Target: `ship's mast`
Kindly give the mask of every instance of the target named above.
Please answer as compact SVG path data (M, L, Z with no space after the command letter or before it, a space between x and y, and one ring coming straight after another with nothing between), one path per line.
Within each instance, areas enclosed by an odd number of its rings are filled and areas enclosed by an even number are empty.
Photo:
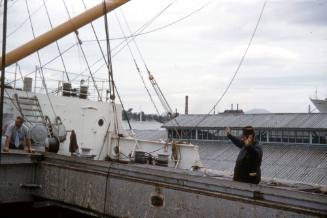
M4 96L5 70L5 64L6 54L5 56L6 50L6 41L7 23L7 5L8 1L6 0L4 0L4 4L3 21L3 31L2 50L2 55L4 58L2 59L1 57L1 63L2 61L1 68L1 83L0 110L0 149L1 149L2 139L2 135L3 131L2 126L3 128L3 110ZM1 151L0 152L0 164L1 162Z
M5 67L10 65L22 59L44 47L77 30L87 24L95 20L105 14L115 9L129 1L130 0L105 0L104 3L101 3L91 8L69 20L30 41L6 54L5 61L0 61L0 68L2 68L2 62L4 62ZM105 4L105 10L103 9Z

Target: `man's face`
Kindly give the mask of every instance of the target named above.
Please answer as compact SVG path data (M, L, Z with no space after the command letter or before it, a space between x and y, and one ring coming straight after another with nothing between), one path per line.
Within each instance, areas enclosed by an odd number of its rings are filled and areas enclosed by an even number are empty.
M21 119L16 119L15 123L16 127L20 128L22 126L22 122Z
M249 135L247 136L243 136L243 141L245 145L245 146L249 146L253 144L254 140L254 136L253 135Z

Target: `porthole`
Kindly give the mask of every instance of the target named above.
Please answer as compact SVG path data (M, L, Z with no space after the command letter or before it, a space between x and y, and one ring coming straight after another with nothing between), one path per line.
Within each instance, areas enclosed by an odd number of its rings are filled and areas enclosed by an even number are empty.
M103 119L99 119L98 121L98 125L101 127L102 125L103 127L104 121Z

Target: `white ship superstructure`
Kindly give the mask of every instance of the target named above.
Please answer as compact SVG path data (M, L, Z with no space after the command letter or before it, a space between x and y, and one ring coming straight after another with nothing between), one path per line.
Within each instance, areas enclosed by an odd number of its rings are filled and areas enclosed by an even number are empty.
M133 137L133 132L127 133L122 127L122 104L117 104L118 100L122 103L113 79L113 71L112 67L107 16L106 13L129 1L125 0L115 0L113 1L105 1L88 9L85 5L85 11L75 17L71 17L67 5L63 1L69 20L55 27L51 26L50 30L36 37L34 31L28 1L26 5L33 34L32 40L8 52L5 57L5 67L15 63L15 76L11 81L7 79L7 87L4 94L5 98L4 114L7 122L4 123L4 127L18 115L23 117L30 128L30 133L34 147L43 148L47 151L68 155L72 154L82 157L89 157L99 160L131 161L154 164L186 169L191 169L193 165L201 166L197 146L175 142L157 142L137 140ZM98 48L103 55L101 59L107 67L105 70L109 77L106 81L107 89L102 87L101 92L92 68L88 60L78 29L104 15L104 19L108 49L102 48L98 41ZM52 43L56 43L60 59L65 69L62 73L67 75L66 81L56 81L58 87L51 91L48 87L47 73L49 69L39 58L34 80L34 89L32 93L32 87L33 78L23 75L17 62L32 54L36 54L40 57L39 50ZM69 79L64 58L57 41L70 33L75 33L77 41L76 46L80 49L87 68L85 72L89 73L88 80L92 85L94 95L90 96L90 87L84 84L85 80L81 78L80 86L74 89L74 82ZM172 114L171 109L161 90L150 71L147 69L151 83L162 102L165 109L169 109L168 113ZM16 80L21 80L25 83L23 88L19 90L16 85ZM37 79L41 80L42 86L36 90ZM75 150L78 144L79 149L73 152L70 148L73 142ZM94 37L98 40L96 30L92 27ZM105 58L105 50L109 59ZM103 90L107 95L103 98ZM20 76L17 76L19 70ZM50 23L50 18L47 14Z
M130 161L135 159L135 152L145 152L142 154L149 154L154 158L164 158L168 166L189 169L195 164L199 164L199 157L197 147L191 144L174 144L166 142L162 142L143 140L136 140L133 136L122 128L122 109L120 104L115 105L116 113L113 112L113 106L111 102L103 102L93 101L76 97L72 97L49 95L16 90L11 89L7 89L6 94L4 112L6 121L5 126L15 118L15 116L22 115L26 118L26 125L30 125L32 140L41 142L34 148L42 150L46 145L48 134L41 134L47 131L46 126L50 123L42 123L42 119L35 120L36 115L30 114L23 114L27 111L36 112L32 105L28 106L21 102L32 99L37 99L41 108L44 117L49 117L50 122L54 125L58 116L61 121L61 129L67 130L54 137L64 138L60 144L58 154L70 155L69 148L71 130L75 131L81 155L85 157L93 157L98 160L103 160L107 158L126 161ZM174 155L172 146L179 147ZM22 108L20 112L18 108ZM115 126L119 127L116 130Z

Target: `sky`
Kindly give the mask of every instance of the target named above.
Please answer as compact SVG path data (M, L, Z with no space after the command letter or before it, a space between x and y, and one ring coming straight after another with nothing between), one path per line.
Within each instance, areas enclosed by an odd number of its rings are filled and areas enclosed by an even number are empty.
M185 96L189 95L189 113L207 113L223 93L234 74L249 42L264 3L263 1L176 0L170 7L147 28L145 32L175 21L205 5L205 7L189 17L163 29L136 37L135 41L147 66L155 78L172 108L184 113ZM230 89L216 108L217 113L238 104L242 110L263 109L276 113L287 112L307 112L311 97L327 98L327 1L288 1L267 1L259 26L243 63ZM134 0L127 3L120 8L108 14L110 41L113 57L112 61L114 78L125 107L148 113L156 113L154 108L138 74L130 52L126 47L118 53L116 47L124 43L124 35L130 35L128 27L123 18L124 13L132 33L157 14L174 0ZM28 16L25 0L9 0L8 21L7 50L9 51L34 38ZM100 89L108 87L108 70L104 67L94 73L103 63L102 57L90 25L79 29L79 37L83 42L82 47L90 64L101 60L91 68ZM79 46L75 46L63 55L67 71L76 74L69 74L74 86L77 87L81 78L88 79L90 75L86 69L84 76L77 75L87 68ZM32 17L32 21L36 36L51 29L42 0L29 0L28 4ZM61 0L45 0L53 26L66 21L68 16ZM62 63L58 57L54 62L46 65L44 71L49 89L58 87L58 80L63 80L63 73L47 69L63 70ZM143 61L137 50L132 40L129 46L160 112L164 112L148 80ZM23 76L34 71L39 63L36 54L19 61ZM42 65L58 55L57 46L53 43L39 51ZM102 16L93 23L103 49L106 49L104 21ZM74 16L84 11L82 0L66 0L70 15ZM62 51L76 43L76 34L70 34L57 42ZM7 68L7 82L14 79L15 64ZM102 2L101 0L85 0L87 9ZM122 23L123 34L116 18ZM2 6L1 8L1 32L2 30ZM40 78L36 86L41 87ZM15 86L21 86L20 80ZM35 73L29 74L34 77Z

